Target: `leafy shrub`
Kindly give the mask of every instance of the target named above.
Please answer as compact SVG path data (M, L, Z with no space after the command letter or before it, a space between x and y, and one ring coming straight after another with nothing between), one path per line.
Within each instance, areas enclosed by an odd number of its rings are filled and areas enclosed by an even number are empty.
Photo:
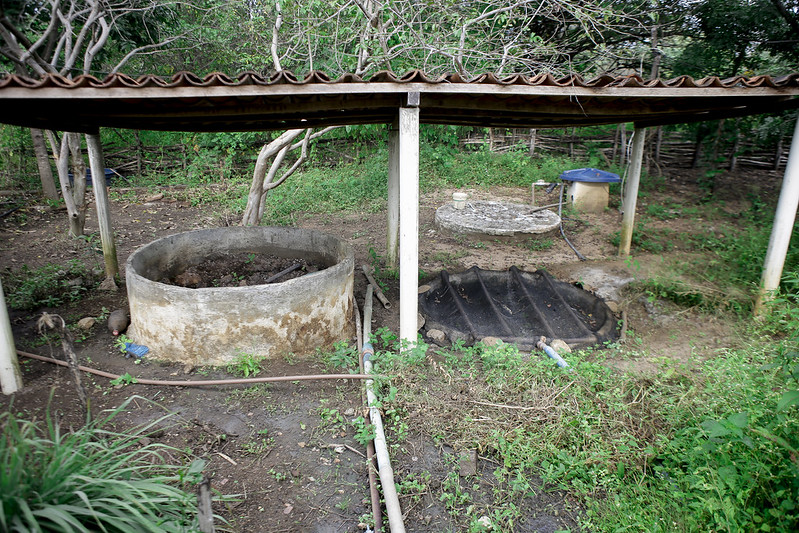
M73 531L144 532L185 531L195 528L195 496L182 487L198 481L205 462L198 460L187 466L167 464L163 454L179 452L161 444L143 442L145 428L130 434L121 434L102 429L134 398L131 398L107 417L75 431L67 432L49 414L44 429L39 423L20 419L11 412L0 413L0 426L3 430L0 452L0 531Z

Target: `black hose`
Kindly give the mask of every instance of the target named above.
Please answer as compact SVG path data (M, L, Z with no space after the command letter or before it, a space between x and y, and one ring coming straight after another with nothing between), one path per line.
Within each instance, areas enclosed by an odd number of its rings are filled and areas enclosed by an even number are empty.
M586 257L581 254L569 240L566 236L563 228L562 209L564 187L564 183L561 183L560 188L559 200L558 209L558 215L560 219L560 232L563 237L565 241L575 253L580 261L587 261Z

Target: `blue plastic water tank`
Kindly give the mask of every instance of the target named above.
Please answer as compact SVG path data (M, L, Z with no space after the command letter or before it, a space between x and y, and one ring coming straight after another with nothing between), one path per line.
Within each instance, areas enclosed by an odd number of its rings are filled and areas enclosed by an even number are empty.
M561 181L600 183L619 183L621 180L617 174L593 168L580 168L582 169L566 170L560 176Z

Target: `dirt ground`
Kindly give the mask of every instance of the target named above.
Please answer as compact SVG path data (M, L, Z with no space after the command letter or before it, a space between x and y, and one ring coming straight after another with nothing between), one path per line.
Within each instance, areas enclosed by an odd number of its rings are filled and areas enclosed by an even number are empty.
M239 497L215 509L235 532L339 532L364 530L363 517L370 513L367 461L348 421L363 414L361 383L352 380L284 382L255 387L229 386L204 387L112 386L106 378L84 375L93 413L118 406L133 394L138 396L116 423L120 429L152 421L168 412L173 414L152 437L207 461L213 489ZM578 283L608 298L621 319L623 311L643 355L610 362L623 370L656 372L664 360L685 362L713 356L717 349L739 343L738 333L724 316L707 316L624 293L613 286L638 277L656 275L677 261L691 260L679 249L657 254L636 253L634 262L618 259L609 237L621 227L617 197L603 214L570 216L564 225L570 240L588 260L580 263L559 234L514 241L467 238L440 233L434 224L434 209L451 199L452 189L422 195L420 214L420 268L429 276L476 266L503 271L513 265L529 272L543 267L560 280ZM94 208L89 210L85 239L69 239L65 212L36 205L34 198L2 197L24 207L0 219L0 273L78 259L99 270L103 266ZM124 196L114 195L112 214L120 267L136 248L164 236L189 230L227 225L231 218L211 208L192 207L181 190L165 190L162 198L152 199L148 191L128 191ZM49 405L67 426L79 424L81 418L68 369L22 357L25 390L0 400L2 407L40 419ZM122 356L101 320L75 345L81 364L114 373L161 379L207 379L231 377L224 369L163 364L146 356L140 361ZM366 281L357 268L385 250L385 213L300 215L297 226L322 230L352 244L356 255L355 296L362 310ZM90 291L83 300L63 307L10 312L17 350L62 358L57 342L46 343L34 325L41 312L58 313L70 324L126 305L124 286L117 292ZM521 502L527 519L518 525L516 531L553 531L576 528L577 505L559 493L541 491ZM412 428L406 445L395 451L394 466L397 477L416 472L430 472L434 488L446 474L445 457L451 450ZM407 531L458 531L460 526L431 492L418 499L403 498ZM670 206L693 202L699 193L690 172L665 173L663 188L640 199L639 213L649 205ZM330 372L316 354L298 354L266 362L261 375L304 375ZM391 310L375 304L373 328L385 326L398 331L398 281L387 278ZM528 189L495 188L466 190L471 199L530 202ZM677 232L704 232L717 222L690 215L652 221ZM476 482L489 493L494 487L492 458L478 457ZM722 208L730 213L749 209L745 187L731 188ZM761 183L778 183L779 176L766 173Z

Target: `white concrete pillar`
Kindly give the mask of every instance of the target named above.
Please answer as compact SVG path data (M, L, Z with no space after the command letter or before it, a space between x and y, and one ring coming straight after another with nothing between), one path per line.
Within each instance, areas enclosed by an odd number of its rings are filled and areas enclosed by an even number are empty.
M398 265L399 243L399 170L400 166L399 143L399 124L396 118L389 127L389 142L388 146L389 156L388 181L387 214L386 266L391 269L396 269Z
M399 184L400 232L399 241L400 263L400 340L413 344L417 341L418 285L418 262L419 200L419 107L401 107L399 111L399 153L398 157L399 173ZM414 96L409 94L409 105L418 105L418 92Z
M9 395L14 393L21 389L23 385L14 342L8 310L6 304L2 287L2 281L0 281L0 386L3 394Z
M117 288L114 280L119 274L118 260L111 223L109 198L106 190L104 160L99 134L86 134L88 154L93 182L93 186L105 266L106 279L103 283L103 288L110 289Z
M623 213L622 225L618 255L627 257L630 253L640 179L643 158L644 144L646 133L645 128L635 128L633 135L633 143L629 171L624 191L624 197L622 209Z
M799 116L795 128L775 216L767 252L764 263L759 292L755 303L754 314L758 315L762 310L763 304L770 300L779 286L783 271L785 261L799 206Z

